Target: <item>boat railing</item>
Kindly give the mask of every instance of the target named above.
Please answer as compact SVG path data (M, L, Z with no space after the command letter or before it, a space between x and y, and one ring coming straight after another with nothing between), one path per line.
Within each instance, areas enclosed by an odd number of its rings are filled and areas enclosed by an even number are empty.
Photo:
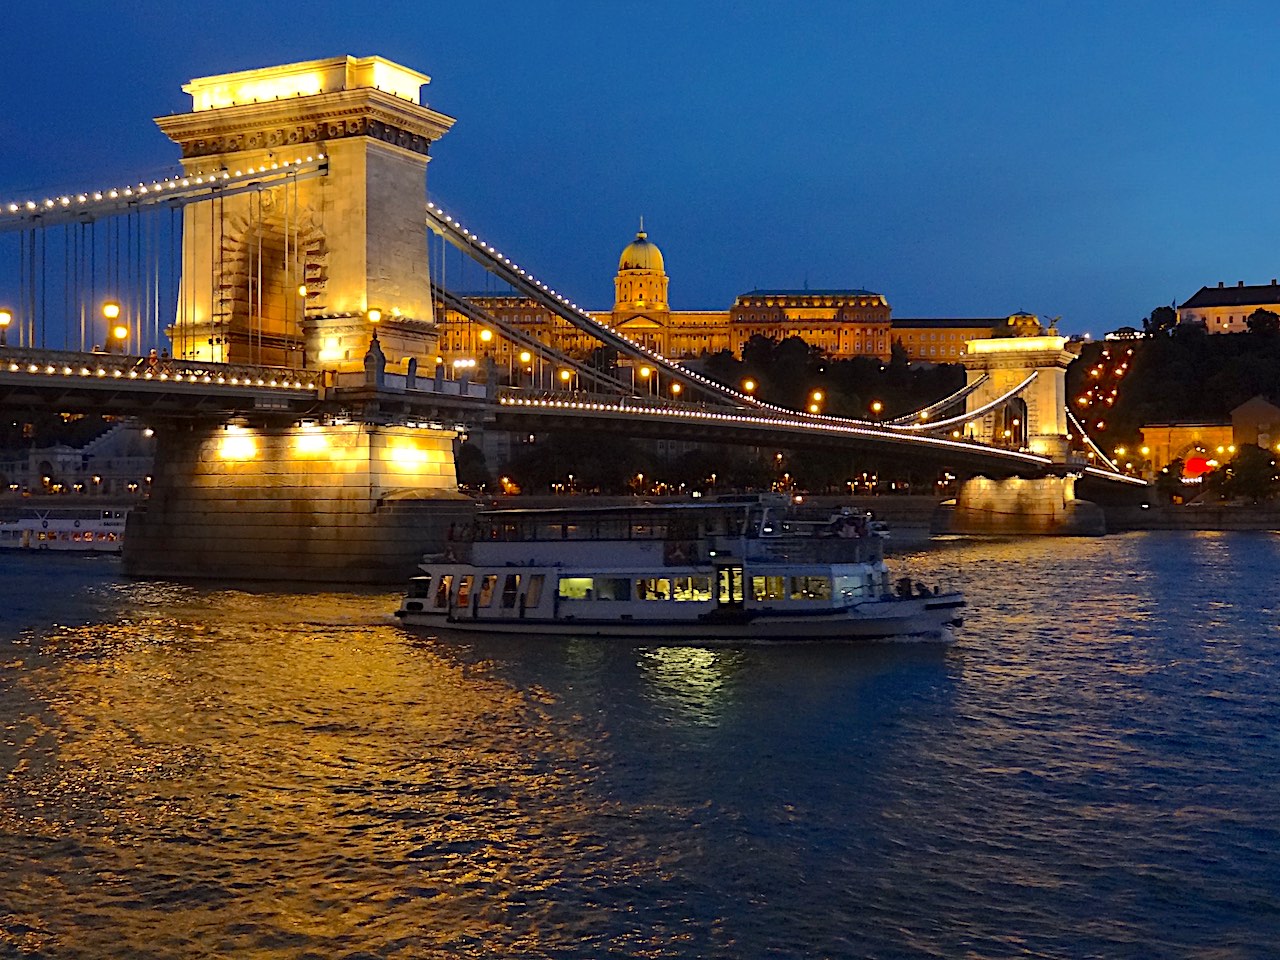
M882 555L882 547L879 541L871 538L849 539L835 537L827 538L779 536L747 539L743 541L746 559L759 561L805 563L855 563L880 561Z

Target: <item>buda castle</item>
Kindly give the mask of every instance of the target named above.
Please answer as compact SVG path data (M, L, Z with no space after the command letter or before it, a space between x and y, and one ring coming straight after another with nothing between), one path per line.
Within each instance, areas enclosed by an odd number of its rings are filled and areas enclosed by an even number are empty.
M671 310L668 295L668 277L660 248L649 239L643 227L622 251L614 281L615 297L612 311L591 311L591 316L635 341L673 360L692 359L728 350L736 356L754 335L779 341L796 336L835 359L869 356L888 362L894 340L901 343L910 361L934 363L958 362L967 340L991 337L997 328L1039 326L1035 315L1021 313L999 318L891 319L891 307L883 294L861 289L758 289L739 295L728 311ZM566 353L588 353L598 342L532 299L516 295L475 294L466 298L498 320L517 326L540 341ZM490 355L499 367L512 363L513 344L498 337L483 343L478 326L452 311L443 314L439 327L439 350L446 363Z

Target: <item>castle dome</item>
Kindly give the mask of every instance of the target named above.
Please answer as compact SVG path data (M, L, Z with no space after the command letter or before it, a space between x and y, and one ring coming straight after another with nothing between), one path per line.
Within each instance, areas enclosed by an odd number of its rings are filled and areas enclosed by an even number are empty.
M622 250L619 262L619 270L642 270L658 272L664 272L664 263L662 255L657 245L647 239L647 234L642 228L637 234L635 239Z

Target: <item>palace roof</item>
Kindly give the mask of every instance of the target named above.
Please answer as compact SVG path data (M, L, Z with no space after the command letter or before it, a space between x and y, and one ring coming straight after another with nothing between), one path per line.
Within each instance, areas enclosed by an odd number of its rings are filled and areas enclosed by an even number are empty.
M1272 305L1280 303L1280 286L1274 281L1266 285L1247 285L1239 284L1233 287L1226 287L1220 284L1216 287L1203 287L1187 301L1181 304L1182 308L1236 307Z

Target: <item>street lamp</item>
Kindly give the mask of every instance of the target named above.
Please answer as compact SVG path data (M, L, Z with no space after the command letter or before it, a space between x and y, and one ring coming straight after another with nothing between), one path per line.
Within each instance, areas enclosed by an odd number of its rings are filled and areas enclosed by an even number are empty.
M7 338L8 330L13 318L11 311L5 308L0 308L0 347L7 346Z
M753 379L749 378L743 381L742 386L743 392L750 396L753 395L757 387L757 382Z
M678 397L682 391L683 387L679 382L673 382L671 385L671 392L674 396Z
M878 418L883 409L883 405L881 401L875 399L870 406L871 412Z
M129 330L127 326L122 323L117 323L110 330L111 340L115 348L115 352L123 354L126 352L126 344L129 334Z

